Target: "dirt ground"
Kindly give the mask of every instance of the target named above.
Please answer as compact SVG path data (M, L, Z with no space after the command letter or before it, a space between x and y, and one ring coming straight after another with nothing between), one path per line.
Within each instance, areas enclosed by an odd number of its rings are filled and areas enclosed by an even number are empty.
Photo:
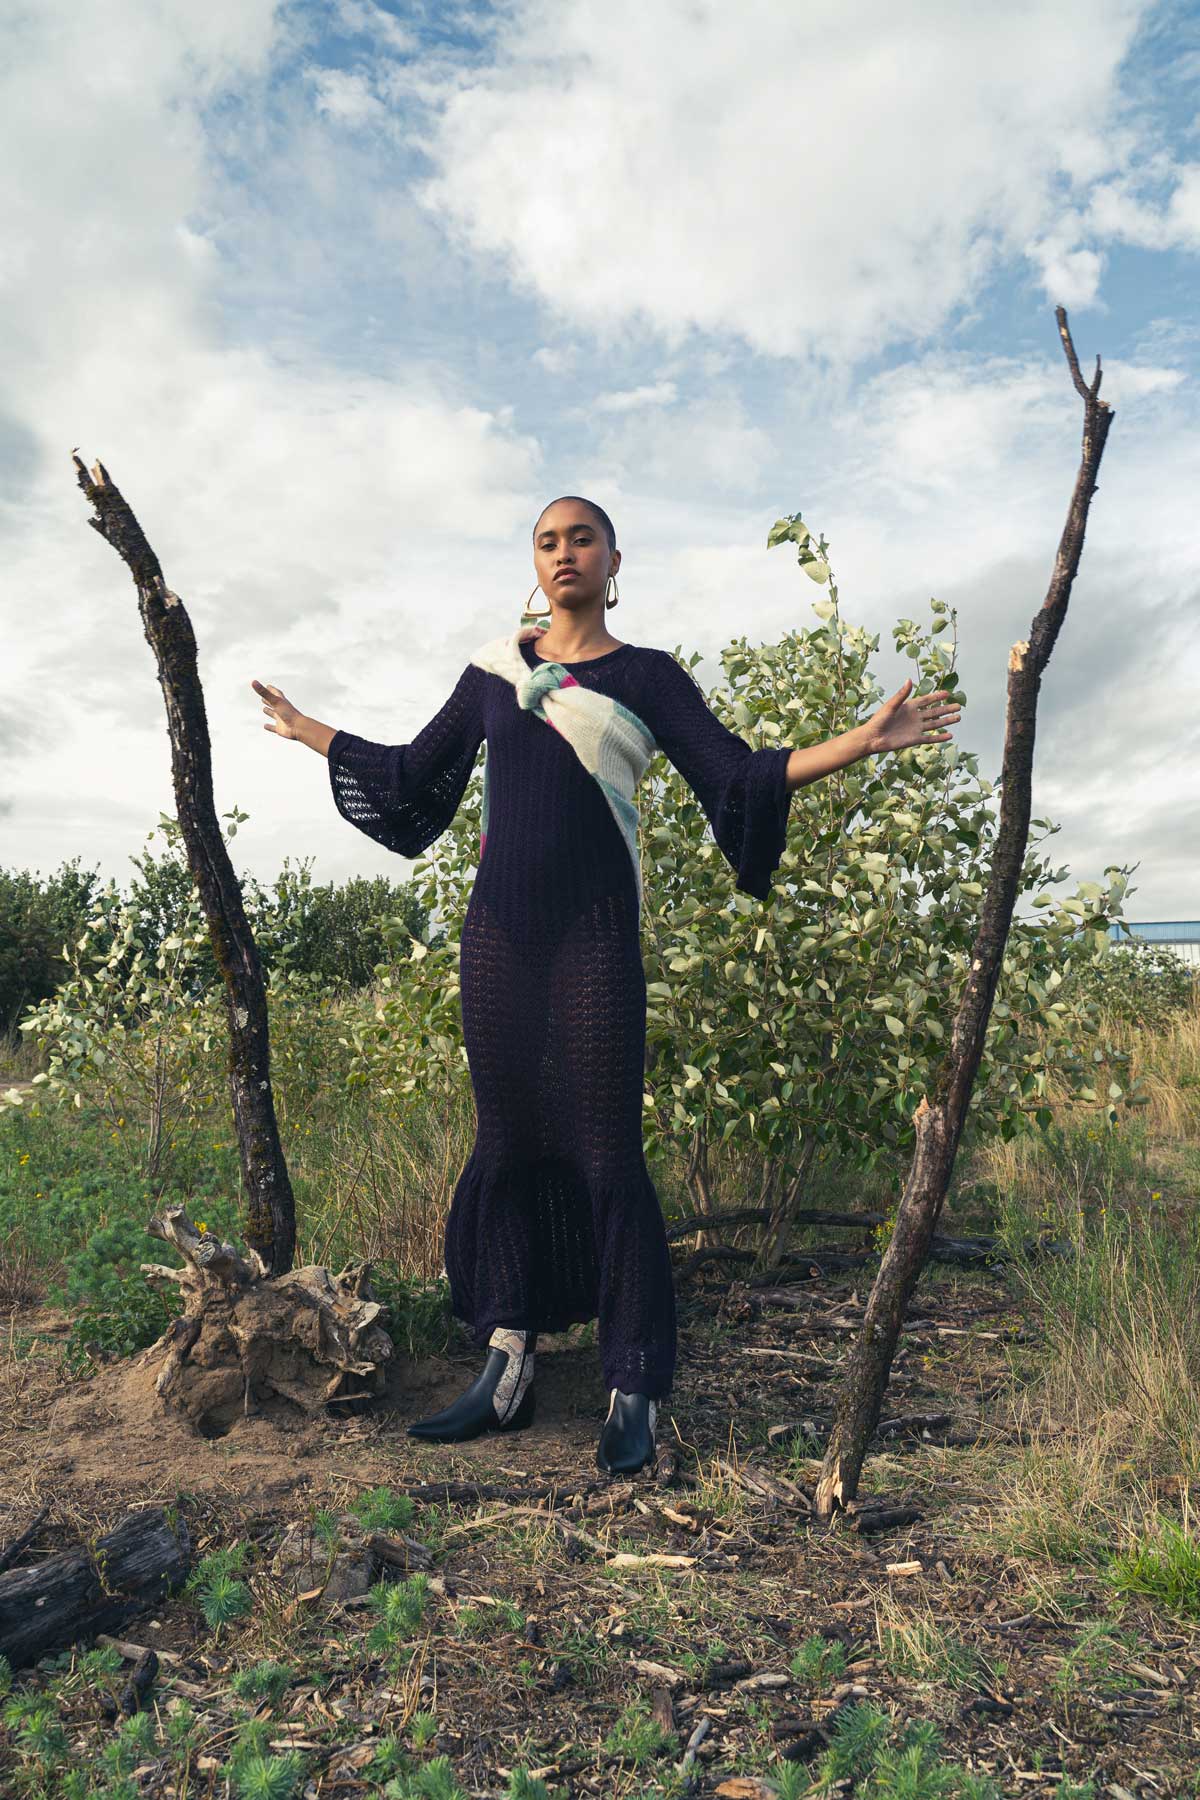
M997 1477L1022 1454L1012 1397L1037 1346L997 1272L931 1273L914 1301L857 1513L826 1528L809 1520L809 1497L839 1368L867 1289L828 1275L773 1291L693 1283L682 1293L680 1380L660 1420L660 1466L633 1481L607 1482L594 1467L595 1442L605 1403L594 1348L565 1338L538 1349L538 1419L528 1431L445 1448L408 1439L404 1424L448 1401L475 1372L474 1356L397 1367L386 1398L358 1418L310 1421L285 1413L241 1420L222 1438L198 1439L156 1401L145 1356L69 1383L54 1354L66 1321L45 1311L13 1317L0 1379L0 1544L14 1537L45 1500L53 1512L34 1554L43 1555L149 1501L178 1505L201 1549L238 1540L250 1546L255 1615L213 1636L186 1594L126 1628L129 1640L170 1653L158 1677L160 1703L182 1693L201 1712L213 1749L185 1793L225 1793L218 1771L236 1712L228 1688L235 1670L273 1656L295 1672L290 1689L269 1713L277 1745L302 1745L311 1796L377 1793L370 1748L429 1712L437 1728L424 1753L445 1753L468 1794L501 1795L513 1769L528 1768L566 1795L770 1795L780 1767L820 1755L837 1711L859 1701L938 1726L945 1759L991 1777L1004 1796L1098 1795L1171 1797L1200 1792L1200 1630L1135 1602L1117 1613L1096 1572L999 1550ZM428 1574L431 1602L403 1677L365 1652L369 1600L295 1594L273 1567L284 1532L381 1485L413 1497L408 1567ZM837 1650L837 1679L817 1680L802 1658L814 1637ZM139 1792L178 1793L166 1768L146 1773ZM73 1726L103 1736L85 1693Z

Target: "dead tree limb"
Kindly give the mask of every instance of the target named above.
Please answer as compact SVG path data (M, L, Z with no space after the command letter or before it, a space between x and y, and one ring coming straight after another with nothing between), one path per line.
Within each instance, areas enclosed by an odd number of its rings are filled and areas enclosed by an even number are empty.
M1099 357L1090 386L1083 379L1063 307L1055 315L1072 380L1084 403L1081 461L1046 598L1034 619L1028 641L1015 644L1010 653L1000 816L991 870L965 988L954 1020L947 1056L915 1113L915 1149L893 1232L865 1310L862 1327L843 1378L816 1496L816 1512L825 1518L854 1498L866 1449L877 1424L906 1306L926 1261L933 1233L948 1187L979 1063L1019 886L1028 838L1037 703L1040 681L1063 622L1081 554L1092 495L1113 414L1099 395L1101 372Z
M204 910L217 964L222 974L230 1044L228 1072L247 1208L244 1238L275 1274L291 1268L295 1242L294 1198L280 1142L270 1081L268 1019L261 964L213 802L210 742L193 629L184 604L166 586L158 559L128 504L99 461L90 472L77 454L73 455L79 482L96 515L88 521L127 564L135 584L145 635L155 655L167 713L176 806L190 867Z

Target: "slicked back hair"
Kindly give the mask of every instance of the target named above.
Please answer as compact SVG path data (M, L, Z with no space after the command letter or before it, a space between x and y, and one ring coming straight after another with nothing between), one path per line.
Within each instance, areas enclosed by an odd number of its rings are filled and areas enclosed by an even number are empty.
M604 530L611 552L617 548L615 529L609 516L597 503L578 495L563 495L548 503L539 514L534 528L533 537L536 543L537 525L547 510L563 501L570 501L587 507L599 520Z

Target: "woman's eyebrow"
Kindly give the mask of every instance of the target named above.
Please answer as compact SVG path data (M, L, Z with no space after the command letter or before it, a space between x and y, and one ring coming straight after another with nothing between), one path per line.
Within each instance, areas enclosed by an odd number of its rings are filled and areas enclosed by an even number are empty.
M584 531L595 534L595 528L586 522L581 522L566 528L565 535L572 535L580 531ZM552 528L545 528L537 533L537 537L552 537L557 535Z

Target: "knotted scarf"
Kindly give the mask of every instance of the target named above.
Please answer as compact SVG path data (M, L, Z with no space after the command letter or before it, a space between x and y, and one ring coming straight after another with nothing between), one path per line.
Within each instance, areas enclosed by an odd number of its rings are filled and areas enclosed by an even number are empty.
M530 712L558 731L567 740L602 791L631 855L637 889L639 918L642 900L642 880L637 838L639 814L634 799L636 788L658 744L639 717L613 698L580 684L561 663L546 661L530 669L519 647L523 641L542 636L548 627L533 624L490 641L472 653L471 664L512 682L518 706ZM488 762L485 758L480 843L481 856L486 842L488 815Z

